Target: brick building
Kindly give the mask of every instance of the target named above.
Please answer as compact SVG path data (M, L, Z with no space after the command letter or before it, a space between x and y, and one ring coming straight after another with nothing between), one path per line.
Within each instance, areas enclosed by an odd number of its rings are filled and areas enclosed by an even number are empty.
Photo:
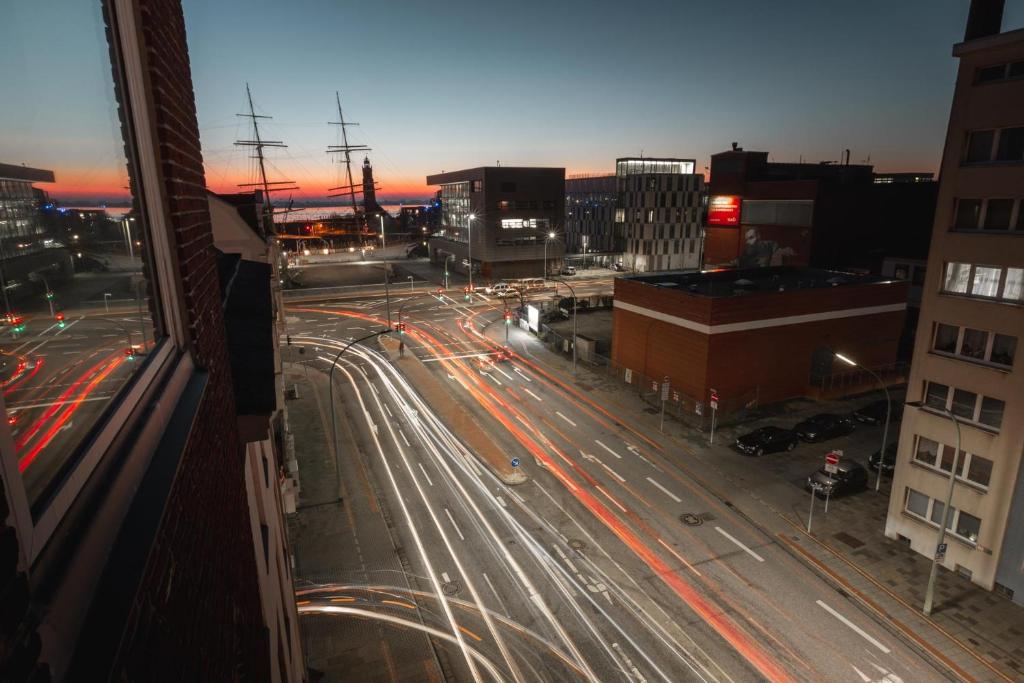
M100 377L119 378L108 395L86 399L87 391L60 409L75 417L75 438L58 450L41 450L51 468L39 495L28 489L23 474L44 460L32 460L24 450L40 435L67 434L44 413L37 431L25 432L16 419L0 422L0 470L3 474L0 582L4 617L0 629L0 680L303 680L304 672L280 514L271 509L259 518L266 528L254 528L252 503L281 501L274 485L281 467L279 452L258 444L283 440L281 421L274 421L274 356L270 338L257 351L262 371L243 385L232 364L226 317L244 317L270 335L274 327L268 264L243 272L238 256L220 260L214 247L180 0L111 0L66 5L61 26L35 16L30 5L13 16L14 50L34 55L38 31L58 42L64 30L74 32L69 49L84 51L60 67L72 71L107 61L109 82L102 91L82 90L74 109L94 107L114 118L99 127L124 154L109 170L126 175L137 227L133 237L143 257L139 283L145 292L144 340L127 360L113 341L85 332L103 318L104 306L85 303L72 314L107 375L81 375L93 387ZM247 301L261 310L257 322L230 297L232 277L264 284L265 301ZM32 89L20 94L12 84L10 116L16 126L32 117ZM44 155L67 145L44 138L31 139L22 153ZM25 56L25 84L48 81L46 69ZM265 578L268 553L283 573L273 586ZM241 394L251 395L247 406L238 403ZM73 363L61 371L78 372Z
M765 268L697 273L668 273L620 277L615 279L612 354L613 363L633 376L659 381L666 376L681 400L705 404L711 388L718 391L720 414L731 412L752 402L769 403L792 397L819 394L837 370L832 351L843 352L867 367L882 368L894 363L906 302L906 284L877 277L793 267Z

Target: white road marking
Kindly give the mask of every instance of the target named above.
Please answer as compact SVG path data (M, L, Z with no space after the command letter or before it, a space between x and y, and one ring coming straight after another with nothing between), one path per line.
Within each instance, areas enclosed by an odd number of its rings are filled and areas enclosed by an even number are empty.
M514 379L512 376L502 370L501 369L496 363L493 368L495 369L503 375L510 381Z
M499 495L500 496L496 496L496 499L502 507L507 507L507 504L503 498Z
M680 555L672 548L661 539L659 537L658 542L675 557L692 571L699 576L702 576L701 573L684 558Z
M8 409L15 410L24 410L36 408L49 407L56 405L65 405L66 402L56 401L58 402L50 402L25 405L19 405L7 404ZM69 402L77 403L102 400L109 400L111 396L103 396L99 397L92 397L81 399L73 399Z
M465 541L465 538L462 533L460 529L456 523L451 513L448 508L444 508L445 512L454 528L459 536L460 540Z
M675 502L680 503L683 501L673 493L665 488L660 484L656 481L650 477L646 477L647 480L656 487L675 501Z
M398 430L400 436L407 447L411 447L411 445L404 433L399 427Z
M600 446L607 451L620 460L622 456L617 453L599 440L595 440L595 443Z
M560 412L556 410L556 415L558 416L573 427L577 427L577 424Z
M542 401L543 399L538 396L527 388L524 387L523 390L524 391L530 395L538 401Z
M596 489L600 492L610 501L624 513L627 513L627 510L617 501L612 497L600 486L596 486Z
M754 558L760 562L766 561L759 555L720 527L716 526L715 529L721 534Z
M530 382L534 381L526 375L517 367L513 367L513 371L520 375L524 379L529 382Z
M386 412L387 412L389 417L394 418L393 414L387 404L386 403L382 405L384 406Z
M485 372L480 373L487 377L493 381L499 386L503 386L503 384L489 373Z
M837 611L819 599L816 603L865 639L884 653L889 654L891 650L863 630Z
M422 463L418 463L421 470L429 485L433 487L433 484Z
M442 572L441 576L444 582L446 583L450 583L450 579L449 575L445 572Z
M506 617L508 617L509 613L500 595L493 584L491 580L485 572L482 572L483 577L491 589L497 599L498 603Z

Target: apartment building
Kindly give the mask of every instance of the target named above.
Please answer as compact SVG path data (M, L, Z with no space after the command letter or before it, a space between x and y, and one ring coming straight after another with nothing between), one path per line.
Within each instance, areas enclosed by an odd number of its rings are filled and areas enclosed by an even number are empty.
M943 566L1024 603L1024 418L1024 361L1019 358L1024 322L1024 29L1001 33L1002 2L973 1L964 40L952 48L959 65L940 175L941 179L907 397L924 405L905 411L885 531L888 537L904 539L913 549L930 558L937 553L937 540L952 470L956 470ZM962 448L956 453L957 427L958 422Z

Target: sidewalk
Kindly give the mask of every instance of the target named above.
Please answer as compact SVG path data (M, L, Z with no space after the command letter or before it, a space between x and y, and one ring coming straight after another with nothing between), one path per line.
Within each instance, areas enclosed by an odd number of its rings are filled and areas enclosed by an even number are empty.
M850 400L820 401L796 400L762 412L762 419L717 431L714 446L707 446L707 435L667 419L662 442L679 447L677 465L791 553L837 588L858 599L864 610L879 618L898 636L941 661L961 679L984 681L1024 681L1024 608L942 568L936 584L936 607L929 619L920 612L931 561L883 535L888 500L888 479L884 477L881 493L871 490L831 501L828 515L823 513L823 502L817 501L811 536L806 531L809 497L802 489L802 478L812 470L786 459L793 454L781 453L754 460L739 454L729 447L737 435L769 422L786 427L812 414L822 412L851 412ZM513 349L587 391L590 399L622 415L630 415L637 429L653 435L658 433L658 415L628 387L602 371L581 366L577 380L572 378L571 359L551 352L535 337L520 332L513 341ZM866 462L864 452L878 450L866 443L858 445L858 460ZM876 397L865 394L855 405L868 403ZM890 441L895 440L899 425L890 430ZM874 437L873 427L857 430Z

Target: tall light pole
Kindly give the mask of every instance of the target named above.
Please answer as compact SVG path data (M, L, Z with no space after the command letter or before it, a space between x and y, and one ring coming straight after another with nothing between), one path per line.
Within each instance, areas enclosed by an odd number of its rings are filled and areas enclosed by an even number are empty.
M454 260L455 256L454 254L449 254L445 259L445 269L444 273L445 281L445 290L449 289L449 269L448 265L449 261Z
M544 271L543 276L545 279L548 277L549 273L547 265L547 246L549 241L556 238L556 233L552 231L548 233L544 241Z
M883 432L878 471L876 478L875 489L877 493L880 489L880 484L887 442L887 435L890 423L891 411L891 399L889 391L886 385L876 373L869 368L860 365L848 357L833 351L835 357L845 363L853 367L858 367L868 372L880 385L885 393L887 406L886 411L886 415Z
M572 286L562 279L553 277L552 279L565 285L569 290L572 295L573 301L573 308L572 312L573 326L572 353L573 365L573 373L575 374L577 370L577 351L576 347L577 339L577 298L573 289Z
M351 341L344 346L333 359L329 373L329 400L331 415L332 443L335 465L336 474L339 490L338 500L341 501L340 490L340 476L336 420L336 409L334 403L334 391L333 376L334 370L342 354L355 344L381 335L386 334L390 331L390 322L388 330L381 330Z
M409 279L410 285L410 292L414 292L414 277L412 276L407 276L408 281Z
M476 218L474 213L470 213L467 217L468 233L468 250L469 272L469 288L471 297L474 290L473 285L473 272L472 249L472 221Z
M386 241L383 214L379 215L381 230L381 238L382 242L381 247L384 254L384 280L386 299L386 313L389 330L391 326L390 298L389 289L389 262L386 253Z
M956 430L957 442L950 473L950 478L946 496L941 524L935 550L932 557L932 564L926 590L925 602L922 610L925 615L930 615L932 611L934 595L934 589L937 576L939 557L938 552L945 540L946 530L950 520L950 511L956 476L958 462L961 450L961 432L959 420L950 410L943 408L938 410L953 421ZM915 401L904 404L910 407L921 408L925 404L921 401Z

